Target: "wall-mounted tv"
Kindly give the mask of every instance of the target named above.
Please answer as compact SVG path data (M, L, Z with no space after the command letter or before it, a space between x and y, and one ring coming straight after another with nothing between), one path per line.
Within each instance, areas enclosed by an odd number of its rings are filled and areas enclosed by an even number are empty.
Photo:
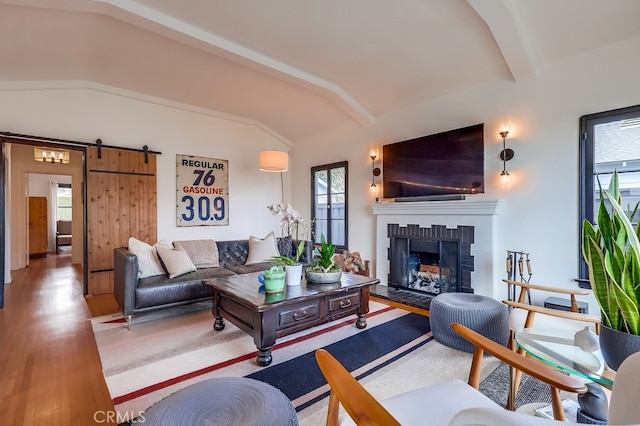
M475 194L484 192L484 123L395 143L383 145L383 197L387 199L392 198L398 199L447 195Z

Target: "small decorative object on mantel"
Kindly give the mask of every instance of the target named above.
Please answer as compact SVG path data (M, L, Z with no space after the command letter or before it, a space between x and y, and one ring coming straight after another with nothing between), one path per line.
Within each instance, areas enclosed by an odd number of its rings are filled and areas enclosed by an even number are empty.
M335 246L333 243L327 243L323 233L321 236L321 246L319 250L319 254L315 256L312 263L306 270L306 275L307 281L320 284L329 283L334 283L340 280L342 272L339 265L334 262Z

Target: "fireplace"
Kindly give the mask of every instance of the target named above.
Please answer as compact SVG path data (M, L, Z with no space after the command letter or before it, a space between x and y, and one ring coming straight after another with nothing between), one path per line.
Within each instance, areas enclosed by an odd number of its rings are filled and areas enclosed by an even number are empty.
M397 224L387 224L387 230L389 241L389 250L388 254L389 268L388 285L392 287L435 295L445 292L465 292L474 293L471 284L471 273L474 269L474 258L471 254L471 246L474 241L474 227L460 225L455 228L448 228L443 225L433 225L429 227L421 227L417 225L409 225L402 227Z

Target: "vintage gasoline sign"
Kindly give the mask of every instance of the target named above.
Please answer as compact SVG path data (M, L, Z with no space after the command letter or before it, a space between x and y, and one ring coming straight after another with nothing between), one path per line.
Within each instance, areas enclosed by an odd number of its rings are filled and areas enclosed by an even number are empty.
M182 227L189 226L228 225L228 160L189 156L176 154L177 209L176 214L177 225Z

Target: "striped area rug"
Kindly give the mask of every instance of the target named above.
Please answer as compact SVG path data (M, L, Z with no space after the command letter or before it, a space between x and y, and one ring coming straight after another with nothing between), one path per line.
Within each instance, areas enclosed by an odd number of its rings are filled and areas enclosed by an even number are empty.
M429 347L434 355L445 347L434 342L428 326L428 318L373 302L367 319L368 327L362 331L355 327L355 316L332 322L279 339L273 349L273 364L265 368L257 366L255 362L257 351L251 338L228 321L224 330L219 332L214 331L210 303L154 312L135 318L133 330L127 331L125 320L119 316L108 316L91 319L106 381L120 418L134 418L155 402L185 386L214 377L233 376L248 376L270 383L279 388L292 400L299 413L300 423L304 425L324 424L326 417L326 397L329 391L315 363L314 350L325 347L362 381L371 380L373 390L377 379L399 367L393 374L397 377L422 377L402 366L412 359L411 354L428 352ZM427 383L420 379L394 384L395 380L383 379L385 392L391 390L407 390L413 381L416 387L431 383L440 378L444 381L459 377L466 381L470 357L463 353L446 348L445 352L454 352L453 357L446 355L423 368L426 373L434 368L442 371L442 364L460 358L467 369L461 375L437 373L430 375Z

